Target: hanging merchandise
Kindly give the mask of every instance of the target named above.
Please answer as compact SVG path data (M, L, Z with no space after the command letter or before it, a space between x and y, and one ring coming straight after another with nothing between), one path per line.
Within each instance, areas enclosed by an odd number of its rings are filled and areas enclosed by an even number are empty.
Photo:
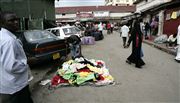
M172 19L177 19L177 12L173 12L171 16Z
M85 58L81 57L79 58L74 59L76 60L70 60L62 64L62 68L59 68L56 73L56 75L52 78L51 82L51 86L54 87L60 86L68 83L69 85L73 85L78 86L83 85L87 83L88 84L90 83L95 85L98 86L113 84L114 83L114 79L109 73L109 69L106 68L105 63L104 61L100 60L91 59L89 60Z

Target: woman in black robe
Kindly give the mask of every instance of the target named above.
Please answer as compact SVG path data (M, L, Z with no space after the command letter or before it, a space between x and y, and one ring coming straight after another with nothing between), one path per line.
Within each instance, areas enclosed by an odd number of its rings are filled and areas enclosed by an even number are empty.
M131 55L127 58L126 62L130 64L133 63L134 63L137 68L141 68L144 64L145 65L144 61L141 59L142 51L141 46L142 48L142 37L143 35L140 28L140 24L138 20L135 20L132 25L131 36L129 38L127 45L128 48L130 44L132 41L132 51Z

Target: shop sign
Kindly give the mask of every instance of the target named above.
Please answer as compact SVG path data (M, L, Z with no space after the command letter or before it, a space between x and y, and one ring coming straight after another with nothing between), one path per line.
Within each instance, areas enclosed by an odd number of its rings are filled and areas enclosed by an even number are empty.
M78 18L93 18L94 17L92 13L77 13L76 16Z
M109 11L97 11L93 12L94 16L95 17L109 17Z

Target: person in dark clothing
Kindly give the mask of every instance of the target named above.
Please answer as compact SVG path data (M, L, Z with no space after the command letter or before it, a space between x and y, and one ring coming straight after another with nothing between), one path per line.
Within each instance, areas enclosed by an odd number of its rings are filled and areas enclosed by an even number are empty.
M143 38L142 34L143 35L140 28L140 24L138 20L135 20L132 27L131 36L129 38L127 45L128 48L130 44L132 41L132 51L131 55L127 58L126 62L130 64L133 63L134 63L137 68L141 68L144 64L145 65L144 61L141 59L141 55L142 51L141 47L142 45L142 36Z
M148 33L150 30L150 25L147 21L145 24L145 39L148 39Z
M78 57L82 56L81 49L81 39L76 35L71 35L71 36L67 38L67 41L70 47L72 59L76 59L74 58Z

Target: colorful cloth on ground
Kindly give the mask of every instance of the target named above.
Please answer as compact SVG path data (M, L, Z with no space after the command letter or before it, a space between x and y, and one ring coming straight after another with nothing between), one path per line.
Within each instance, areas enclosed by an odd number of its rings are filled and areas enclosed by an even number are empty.
M114 78L109 74L109 70L106 68L105 63L104 61L100 60L90 59L90 60L80 57L82 58L77 58L74 60L70 60L62 64L62 68L59 68L56 74L53 78L51 82L51 85L56 86L60 85L64 83L69 83L69 85L80 85L86 82L90 82L90 81L94 83L95 84L97 83L98 85L103 84L101 85L109 84L114 82Z

